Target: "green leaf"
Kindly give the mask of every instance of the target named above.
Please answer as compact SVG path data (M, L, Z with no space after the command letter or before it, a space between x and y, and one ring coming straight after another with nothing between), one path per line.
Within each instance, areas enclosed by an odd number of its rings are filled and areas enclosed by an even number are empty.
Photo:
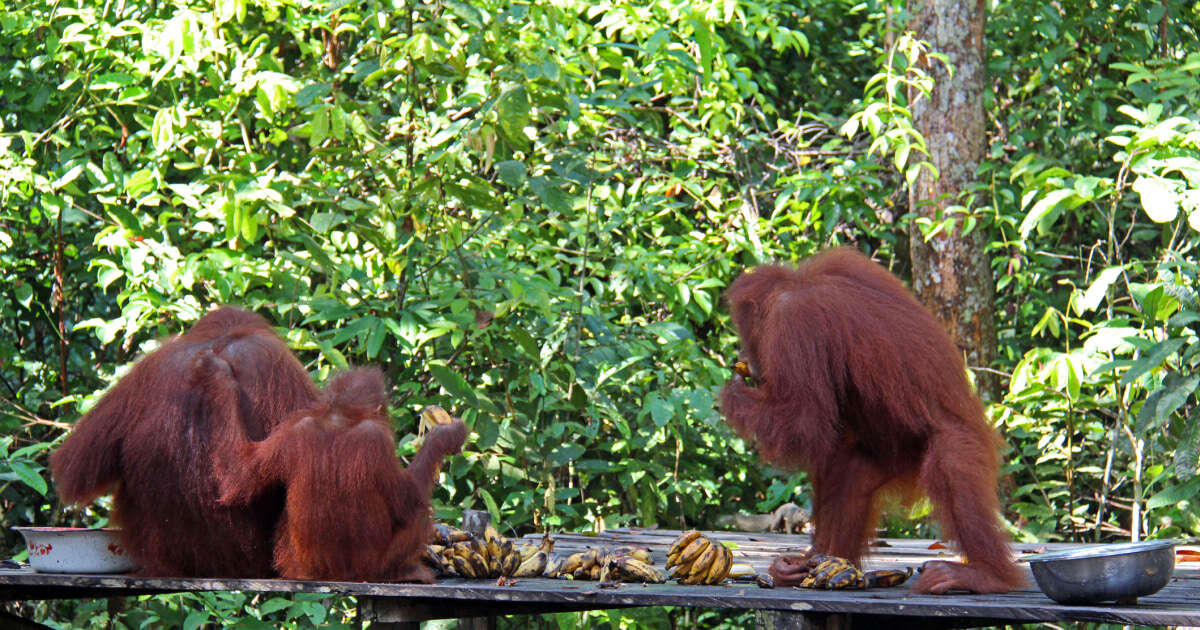
M206 611L200 610L194 610L189 613L185 619L182 626L183 630L195 630L205 624L209 619L209 615Z
M573 197L561 189L545 176L537 176L529 180L530 185L538 199L549 209L561 214L567 214L573 209Z
M305 615L314 627L320 627L326 619L328 611L325 605L319 601L309 601L303 603Z
M232 626L226 626L238 629L255 630L276 630L276 626L250 616L243 616L235 621ZM301 605L307 610L307 602Z
M642 408L648 411L655 426L660 428L666 425L674 415L674 409L670 403L662 398L657 392L652 392L647 396Z
M116 205L107 207L107 212L114 217L121 226L126 229L135 232L140 231L141 227L140 223L134 214L129 211L127 207Z
M107 73L95 77L87 88L91 90L103 90L120 88L135 83L138 79L131 75L123 73Z
M28 309L32 303L33 289L31 285L27 282L23 282L15 288L15 296L19 304Z
M1174 185L1164 178L1152 176L1141 176L1133 183L1132 189L1139 193L1142 206L1148 217L1153 221L1159 223L1167 222L1175 219L1179 210L1179 201Z
M122 269L114 267L107 267L100 271L97 278L100 287L106 289L114 282L120 279L124 276L124 272Z
M905 143L896 148L894 156L894 161L897 171L903 171L908 160L912 145Z
M1096 308L1103 299L1112 283L1121 275L1125 268L1124 266L1105 268L1096 278L1080 299L1076 301L1076 312L1081 315Z
M443 0L443 4L455 15L461 19L469 26L477 30L482 29L485 24L485 14L474 6L468 3L457 0Z
M369 328L366 340L366 354L367 358L372 359L378 355L386 335L386 329L383 323L376 319L372 326Z
M479 495L485 504L490 516L492 524L498 528L500 528L503 522L498 505L492 494L486 489L481 487L477 489Z
M464 378L448 367L440 364L429 364L428 368L435 379L450 395L455 397L462 403L470 405L476 405L476 398L474 390Z
M348 221L349 217L345 214L333 212L317 212L312 215L310 219L310 223L315 233L325 235L334 227L342 224Z
M328 137L330 129L330 110L326 107L322 107L315 112L311 120L309 143L310 147L315 147L321 144Z
M1200 410L1193 408L1187 427L1184 431L1175 450L1174 467L1176 476L1181 480L1188 480L1194 477L1200 465L1200 422L1198 417Z
M1165 419L1181 407L1195 391L1200 382L1200 373L1184 376L1173 372L1165 378L1161 389L1162 395L1157 406L1157 414L1159 418Z
M298 236L306 249L316 262L327 273L333 273L337 270L337 266L320 245L307 234L301 233Z
M531 122L530 104L525 86L518 86L503 94L499 99L497 105L500 128L506 140L518 148L525 148L529 146L529 139L526 135L524 129Z
M51 189L57 191L74 181L77 177L85 171L86 163L80 162L73 166L51 184Z
M174 118L171 108L162 108L155 114L151 131L152 141L156 153L160 154L172 148L175 141Z
M509 334L518 344L526 354L535 359L540 359L540 351L537 343L529 333L523 328L519 326L514 326L509 329Z
M1155 509L1171 505L1175 505L1183 501L1188 500L1195 496L1200 487L1200 476L1197 476L1182 484L1170 486L1152 496L1146 503L1147 509Z
M132 198L139 198L152 191L156 188L154 173L148 169L140 169L129 176L125 183L125 190Z
M563 444L558 446L552 450L549 456L549 460L556 466L560 466L577 459L585 452L585 448L581 445L572 443L570 444Z
M281 597L276 597L268 600L259 606L259 610L263 615L267 615L286 609L291 606L292 603L289 599Z
M714 56L713 37L710 25L700 17L693 17L690 21L693 28L693 33L700 55L699 65L701 72L701 79L704 84L708 83L712 73Z
M10 461L9 465L18 478L22 482L42 495L45 496L48 490L47 484L43 477L31 466L23 462L15 461Z
M508 160L496 164L496 168L497 174L502 182L508 186L515 189L520 187L525 181L526 177L526 167L523 162L516 160Z
M238 229L241 236L247 243L256 243L259 231L259 226L257 213L246 209L240 213Z
M1172 338L1156 344L1151 351L1132 366L1122 378L1120 382L1121 386L1132 384L1145 373L1161 366L1168 358L1174 354L1187 342L1183 338Z
M1027 237L1032 230L1042 224L1043 220L1050 216L1051 211L1064 201L1076 196L1075 190L1069 189L1058 189L1047 194L1034 205L1022 222L1019 229L1022 237Z

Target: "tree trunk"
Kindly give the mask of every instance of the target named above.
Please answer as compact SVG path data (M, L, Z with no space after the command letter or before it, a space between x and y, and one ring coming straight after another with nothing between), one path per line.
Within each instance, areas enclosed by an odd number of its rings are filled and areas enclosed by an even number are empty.
M923 136L940 177L935 180L924 169L909 190L910 208L920 216L942 221L946 207L962 204L962 194L974 184L977 168L986 154L985 120L982 103L985 80L984 49L985 4L980 0L909 0L916 37L929 43L932 51L945 54L954 70L952 78L942 63L929 59L926 68L936 80L931 97L912 104L914 123ZM915 222L910 233L914 292L944 325L964 355L969 368L989 368L997 354L993 304L994 286L989 260L984 252L988 238L980 226L963 236L963 216L955 214L954 230L943 230L927 241ZM986 400L996 400L1000 394L1000 380L991 372L974 370L980 395Z

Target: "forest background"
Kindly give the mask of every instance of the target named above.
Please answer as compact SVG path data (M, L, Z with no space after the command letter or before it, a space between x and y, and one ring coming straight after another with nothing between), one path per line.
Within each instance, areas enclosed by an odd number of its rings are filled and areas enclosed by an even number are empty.
M106 508L63 509L45 469L47 456L79 416L136 358L219 303L239 304L271 319L318 381L345 365L381 365L391 380L401 456L411 455L417 409L434 402L461 414L473 431L464 455L452 459L434 496L439 516L454 521L462 508L486 509L508 534L624 526L707 527L732 508L757 513L810 498L804 476L764 467L722 421L713 404L737 347L720 294L738 272L761 261L794 261L832 244L859 247L912 283L913 244L976 238L995 317L995 358L971 367L976 378L994 378L988 413L1005 438L1002 498L1009 530L1018 541L1110 541L1200 534L1198 364L1200 194L1200 4L1179 0L995 0L986 6L983 159L969 186L930 214L910 207L909 184L934 172L912 113L946 60L908 32L913 17L904 3L875 0L560 0L531 3L514 0L15 0L0 10L0 558L22 552L12 525L103 525ZM315 597L267 598L211 593L140 598L118 607L93 603L24 604L24 610L55 626L299 626L346 623L349 603ZM533 621L551 627L737 625L718 612L656 611L560 615ZM936 536L920 504L886 519L889 535Z

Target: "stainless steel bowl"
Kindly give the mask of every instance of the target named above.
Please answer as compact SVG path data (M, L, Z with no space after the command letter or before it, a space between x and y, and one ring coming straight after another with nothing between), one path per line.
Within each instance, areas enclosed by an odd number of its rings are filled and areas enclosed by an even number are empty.
M1165 540L1106 545L1042 554L1027 558L1038 586L1048 597L1062 604L1085 604L1116 600L1120 603L1135 603L1137 598L1155 593L1168 583L1174 572L1176 542Z

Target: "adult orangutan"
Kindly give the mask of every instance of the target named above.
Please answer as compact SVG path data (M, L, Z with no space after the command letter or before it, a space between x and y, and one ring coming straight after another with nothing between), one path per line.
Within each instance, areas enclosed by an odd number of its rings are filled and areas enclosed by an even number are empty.
M287 490L284 515L276 531L274 565L281 577L306 580L434 582L434 575L419 559L433 530L429 498L442 458L459 451L467 432L460 419L431 428L408 470L399 465L387 412L387 389L382 373L376 369L357 369L338 374L328 385L318 403L293 413L264 440L252 443L243 435L233 435L239 457L218 463L223 505L253 505L261 495L282 485ZM217 356L201 357L206 382L212 384L212 399L237 396L237 384L228 365ZM236 430L238 421L225 425ZM236 404L221 405L236 410Z
M877 498L888 491L918 488L930 496L945 534L956 541L969 563L934 561L925 564L914 590L940 594L956 588L982 593L1006 592L1024 581L1010 556L998 517L996 482L999 443L966 376L964 362L947 333L896 277L852 248L822 251L795 268L771 264L747 271L732 283L726 295L750 377L734 376L721 391L721 410L736 432L754 441L763 459L783 466L806 469L813 482L813 544L807 555L818 553L861 560L877 521ZM805 570L805 555L778 557L770 568L777 584L796 585Z
M169 340L139 361L80 419L64 443L51 456L50 463L59 496L68 503L83 504L110 492L114 495L111 521L121 526L121 542L140 566L141 575L272 577L272 540L283 506L283 489L268 490L253 505L221 505L213 457L229 456L228 423L240 418L237 429L254 440L262 440L291 411L314 404L319 394L306 371L263 317L232 307L223 307L206 314L185 334ZM237 382L237 397L215 401L194 369L198 356L222 356Z

